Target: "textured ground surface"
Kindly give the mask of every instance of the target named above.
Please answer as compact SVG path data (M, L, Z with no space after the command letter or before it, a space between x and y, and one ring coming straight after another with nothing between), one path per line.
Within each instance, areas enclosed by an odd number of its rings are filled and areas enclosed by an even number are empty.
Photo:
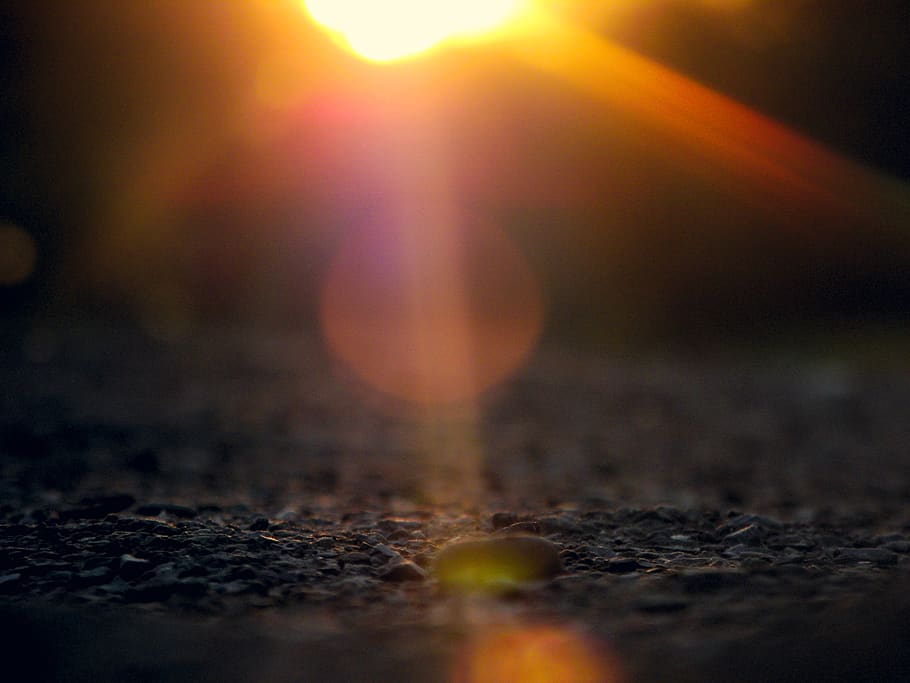
M3 349L0 409L0 617L7 625L3 646L14 680L133 681L451 681L474 682L464 674L464 652L480 650L485 634L550 632L591 645L603 658L602 681L903 681L909 679L910 457L910 371L894 364L789 358L750 362L712 357L621 360L545 349L519 377L471 410L419 415L383 404L337 375L317 342L298 335L251 336L217 331L172 345L154 342L137 333L94 326L67 330L51 326ZM457 536L502 537L517 533L544 537L558 546L561 574L496 595L464 595L441 589L432 568L439 550Z

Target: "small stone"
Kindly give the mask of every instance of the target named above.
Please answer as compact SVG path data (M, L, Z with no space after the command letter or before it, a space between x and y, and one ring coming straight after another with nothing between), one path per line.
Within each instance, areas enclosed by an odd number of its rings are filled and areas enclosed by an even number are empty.
M73 574L71 571L61 570L55 570L45 575L44 580L50 583L62 584L66 584L71 581Z
M418 530L422 527L422 523L413 520L397 519L383 519L378 522L376 526L380 532L387 536L397 531L403 530L411 532Z
M512 512L496 512L491 517L491 525L494 530L498 530L512 525L518 522L518 516Z
M545 535L558 534L575 534L581 531L580 526L573 521L563 516L550 516L543 517L538 520L539 529L540 533Z
M125 554L121 556L119 564L119 575L126 579L136 578L153 567L149 560L138 558L130 554Z
M184 519L189 519L194 518L198 515L196 509L182 505L165 503L151 503L144 504L135 509L135 513L144 516L157 516L163 513L165 514Z
M559 554L560 550L558 545L544 539L530 536L501 536L497 535L489 538L454 543L440 550L432 569L443 587L462 590L495 590L512 587L518 584L550 579L562 570Z
M11 593L17 591L21 585L22 581L22 573L12 573L0 576L0 593Z
M765 529L779 529L784 525L780 521L774 518L762 515L752 514L741 514L733 517L718 527L717 531L722 534L727 534L740 530L749 526L754 526L760 530Z
M607 561L602 569L609 573L613 573L620 574L633 572L643 567L638 561L632 558L614 558Z
M540 533L540 525L535 521L520 521L499 529L494 533L503 535L518 534L522 535L533 534L535 535Z
M138 532L149 534L162 535L175 535L179 531L169 524L158 520L131 518L122 518L117 520L115 528L119 531Z
M352 552L344 555L343 559L346 564L370 564L370 557L368 554L361 552Z
M728 543L737 544L754 545L758 545L761 541L763 535L761 529L755 524L750 524L726 535L723 540Z
M109 566L100 566L93 569L89 569L79 572L73 577L72 581L73 587L78 588L105 583L114 575Z
M387 560L400 559L400 554L396 551L387 545L379 543L372 548L372 554L385 558Z
M897 554L889 550L882 548L842 548L837 551L836 562L845 564L859 562L868 562L879 565L891 565L897 563L898 558Z
M268 519L262 516L258 516L250 524L248 528L253 531L258 531L267 530L269 526L269 522Z
M132 506L135 502L135 498L128 494L116 494L114 495L88 497L81 500L78 507L60 512L59 516L61 520L74 519L100 519L110 514L118 513Z
M412 537L412 532L408 530L403 528L398 529L390 532L387 536L387 540L396 541L408 540Z
M404 561L394 565L382 573L379 577L386 581L395 582L424 581L427 577L427 572L415 563L408 561Z
M893 541L885 543L882 547L885 549L898 553L905 554L910 553L910 541L900 540L898 541Z

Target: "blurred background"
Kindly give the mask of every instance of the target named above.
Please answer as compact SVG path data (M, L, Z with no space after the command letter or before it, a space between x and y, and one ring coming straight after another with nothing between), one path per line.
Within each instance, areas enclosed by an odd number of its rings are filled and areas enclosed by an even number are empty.
M112 316L137 322L155 336L174 340L211 321L311 328L318 323L321 293L340 245L385 209L390 161L402 147L427 153L432 167L441 166L458 211L501 232L537 279L546 339L590 343L772 338L821 330L903 326L910 314L910 40L910 6L902 0L637 0L553 3L567 20L756 110L821 144L821 155L809 164L845 205L756 189L743 179L728 184L720 155L668 148L666 131L617 99L597 98L497 43L439 52L399 64L376 66L344 53L309 21L301 3L293 0L151 0L147 2L4 0L0 3L0 305L9 324L25 329L45 316Z

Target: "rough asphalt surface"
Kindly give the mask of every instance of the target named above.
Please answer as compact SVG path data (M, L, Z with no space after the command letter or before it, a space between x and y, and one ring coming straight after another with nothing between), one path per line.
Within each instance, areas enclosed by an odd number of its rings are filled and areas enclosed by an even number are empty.
M219 331L168 344L119 328L49 326L3 349L0 365L0 647L7 681L451 681L469 643L498 628L549 627L583 635L616 662L602 682L910 681L910 456L910 369L893 365L786 357L763 361L713 357L620 360L545 348L519 376L470 410L418 414L382 403L337 371L316 340L294 334L248 335ZM442 586L435 563L441 549L457 538L508 539L515 535L541 537L552 543L562 569L494 592L465 593Z

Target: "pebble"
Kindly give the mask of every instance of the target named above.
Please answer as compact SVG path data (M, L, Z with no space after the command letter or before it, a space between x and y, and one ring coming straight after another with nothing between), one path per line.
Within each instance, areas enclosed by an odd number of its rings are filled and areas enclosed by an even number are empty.
M115 495L87 497L81 500L78 507L60 511L59 515L60 519L100 519L110 514L118 513L132 506L135 502L135 498L128 494L113 494Z
M616 574L631 573L643 567L638 561L632 558L613 558L604 563L603 567L603 571Z
M723 540L727 543L735 544L756 545L760 544L763 534L758 525L753 523L732 532L724 536Z
M88 569L77 573L72 580L73 586L77 588L106 583L113 576L113 571L107 566L100 566L93 569Z
M371 559L369 554L361 552L352 552L344 555L344 562L347 564L370 564Z
M253 531L261 531L269 529L269 522L267 518L263 516L258 516L252 520L248 528Z
M13 592L17 590L21 584L22 578L22 573L12 573L0 576L0 593Z
M722 534L730 533L748 526L754 526L760 529L779 529L784 525L779 520L765 515L749 514L739 514L729 519L718 527L717 531Z
M186 506L176 504L162 503L149 503L138 506L134 512L139 515L148 516L157 516L163 513L184 519L189 519L197 517L197 511L193 508Z
M499 528L495 533L504 535L513 534L533 534L535 535L540 533L540 527L537 521L520 521L504 527Z
M519 584L549 579L563 570L559 556L560 549L558 545L544 539L530 536L494 536L484 539L463 541L450 544L440 551L433 565L433 571L443 588L466 590L487 590L513 586Z
M120 557L119 564L119 575L125 579L129 579L137 577L152 568L152 564L149 560L136 557L130 554L125 554Z
M539 530L542 535L575 534L579 533L581 529L579 525L566 517L558 516L549 516L538 519Z
M490 520L492 528L496 530L502 529L510 526L518 522L518 516L513 512L497 512L492 515Z
M392 566L379 575L384 581L397 582L424 581L428 575L426 571L418 565L409 561L403 561Z
M381 543L376 545L372 549L371 553L385 558L388 560L400 558L400 554L396 551L387 545Z
M835 561L839 563L869 562L880 565L889 565L897 563L898 558L897 554L889 550L881 548L841 548L836 553Z

